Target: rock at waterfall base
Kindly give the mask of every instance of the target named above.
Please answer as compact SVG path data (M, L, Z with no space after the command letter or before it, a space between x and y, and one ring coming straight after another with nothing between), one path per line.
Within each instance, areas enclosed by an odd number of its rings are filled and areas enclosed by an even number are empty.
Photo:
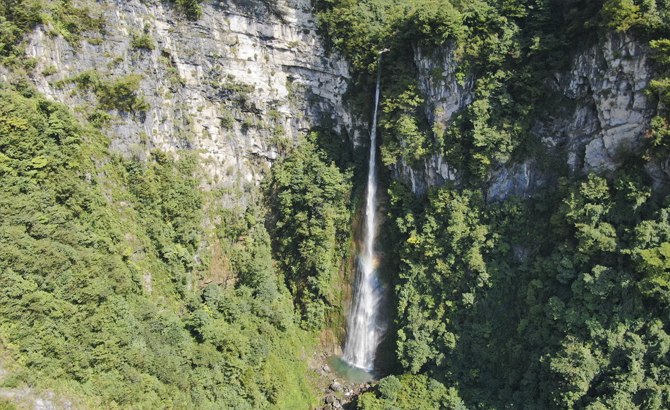
M335 380L332 384L331 382L330 389L333 391L337 392L341 392L343 389L343 385L336 381Z

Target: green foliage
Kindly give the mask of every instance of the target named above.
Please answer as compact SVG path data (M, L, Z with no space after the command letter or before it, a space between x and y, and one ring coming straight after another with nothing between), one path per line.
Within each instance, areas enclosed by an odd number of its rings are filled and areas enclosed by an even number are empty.
M156 45L154 39L150 34L146 33L142 33L142 34L134 38L132 42L131 41L131 46L135 49L140 49L150 51L154 49Z
M228 75L225 79L223 86L224 89L234 93L241 93L246 94L251 93L255 91L255 86L250 84L245 83L240 81L235 81L235 77L232 75Z
M669 408L670 209L634 162L610 181L594 176L557 181L557 186L533 199L512 197L500 203L487 204L481 190L494 166L533 154L534 144L528 133L538 116L550 111L547 78L563 68L576 43L601 30L629 31L648 38L660 71L647 92L669 106L670 21L667 0L515 0L495 1L473 0L325 0L317 2L319 26L355 69L351 95L369 99L383 48L380 129L382 162L389 167L400 161L418 167L426 157L438 152L460 171L464 182L458 191L448 184L418 199L398 182L389 188L388 277L392 278L395 327L388 337L396 352L400 375L382 379L375 392L361 395L357 406L362 409L495 408L554 409ZM314 404L304 380L305 364L299 360L309 330L320 330L337 306L333 285L350 240L352 154L341 148L341 136L325 129L315 130L291 152L278 112L271 111L273 140L282 154L265 186L271 216L258 207L223 209L199 188L197 154L182 152L177 160L165 152L153 151L147 162L128 161L107 152L108 140L96 130L78 124L64 107L47 101L25 86L22 94L2 89L0 110L0 341L21 367L14 380L32 385L67 385L111 408L308 408ZM23 60L22 37L39 23L50 22L54 32L77 44L86 31L104 31L103 21L67 2L15 1L0 2L0 52L6 62L34 67L35 61ZM433 123L418 83L415 53L441 60L446 49L453 50L459 81L473 84L472 102L447 124ZM87 117L91 125L101 128L112 119L106 111L141 112L150 108L138 91L142 76L132 74L109 82L92 70L62 82L95 95L99 104ZM668 116L662 111L648 132L648 159L664 161L670 151ZM253 111L249 96L255 89L228 76L221 87L246 111ZM201 16L199 0L174 1L175 9L190 20ZM135 48L153 50L153 40L147 31L132 42ZM232 130L236 118L224 110L220 126ZM430 82L442 82L440 70L432 69ZM242 127L259 126L249 117ZM294 97L299 85L286 84ZM204 236L205 220L213 231Z
M42 71L42 75L47 76L54 74L58 71L57 70L55 66L51 65Z
M654 2L645 2L644 15L638 24L647 35L652 38L649 44L654 53L652 57L658 62L661 68L654 79L648 85L647 92L650 96L655 97L665 106L670 103L670 13L666 3L658 4ZM663 113L652 120L651 127L647 134L648 140L648 146L647 158L662 162L662 166L668 166L664 162L668 152L668 124L669 118L667 113Z
M381 147L382 163L386 165L395 164L398 160L402 159L407 163L413 164L425 156L430 145L424 127L420 127L420 110L424 101L418 93L416 84L398 84L399 95L385 99L382 104L383 115L380 124L380 128L386 131L385 136L390 137L387 143Z
M459 194L451 190L434 191L429 197L429 204L425 211L425 223L419 228L413 211L396 221L399 231L407 236L401 255L402 267L399 277L413 284L399 289L399 310L407 320L407 325L398 331L397 351L402 365L414 372L418 372L427 361L438 359L455 346L454 335L443 325L450 311L459 307L465 309L469 308L478 292L489 284L489 276L482 255L490 245L487 241L488 228L482 223L480 210L483 202L480 193L467 191ZM427 295L424 303L433 310L430 320L426 320L421 309L413 309L406 304L420 295ZM437 284L433 282L441 277Z
M14 404L9 401L5 399L1 399L3 400L0 400L0 410L17 410L17 408Z
M128 161L107 152L109 140L96 130L79 124L65 107L36 95L29 98L10 90L0 90L0 335L5 351L17 365L13 384L79 391L99 407L121 408L278 409L308 408L314 403L305 380L305 362L299 360L306 336L294 322L291 297L274 270L269 239L261 210L254 207L240 213L218 208L212 211L222 216L212 240L226 245L213 258L203 246L203 193L199 188L197 153L180 152L178 161L165 152L153 151L148 162ZM220 272L205 262L213 259L230 261ZM214 275L216 282L199 288L199 275Z
M150 109L149 105L142 96L138 96L137 93L142 76L138 74L128 74L112 83L102 82L95 90L97 96L98 96L101 108L109 110L115 109L122 112L143 112Z
M53 24L54 29L52 33L62 36L71 44L77 47L82 38L82 34L86 32L97 32L104 35L105 21L101 16L95 18L90 16L91 12L88 7L80 8L74 6L71 0L63 0L54 4L51 8L47 10L48 18Z
M42 3L38 0L33 1L4 1L0 3L0 56L5 57L16 55L21 56L22 49L19 45L24 34L32 29L38 24L43 23L42 8Z
M197 20L202 14L200 3L201 0L171 0L178 12L184 15L188 19L193 20Z
M319 329L323 326L326 308L334 303L333 287L340 261L344 258L348 240L350 219L349 200L351 189L351 172L344 173L333 163L327 164L325 153L317 149L312 141L303 138L298 148L273 167L272 174L266 186L273 218L271 231L275 244L275 254L286 279L287 284L301 304L303 312L303 326L308 329Z
M554 2L544 0L495 2L477 1L417 0L413 1L379 0L364 2L342 1L319 1L317 5L320 28L327 33L330 43L345 55L357 71L359 88L372 87L379 50L388 49L388 53L382 54L382 111L380 120L382 161L388 167L401 161L416 167L433 153L440 152L468 181L479 185L483 183L492 168L511 159L532 153L534 145L527 132L538 115L549 109L547 77L565 65L568 55L564 50L584 29L570 31L573 14ZM432 107L426 107L418 86L413 56L418 49L423 57L441 61L447 49L458 64L456 75L462 81L474 81L474 101L464 110L457 113L449 124L430 124L425 115Z
M379 392L382 399L393 402L398 398L398 393L403 387L402 383L394 376L388 376L380 381L377 387Z
M274 126L272 130L272 137L270 143L276 147L280 153L284 153L290 149L292 145L292 142L289 137L287 137L285 128L280 124Z
M255 124L253 118L249 117L246 117L242 123L242 130L246 133L249 129L254 128Z
M609 0L603 5L602 14L608 28L616 29L618 31L627 31L632 27L641 23L642 19L639 6L635 4L633 0Z
M670 16L666 0L608 0L604 2L600 15L601 20L600 24L609 29L613 29L619 31L633 31L651 39L662 37L666 37L670 35ZM598 1L595 5L600 6L602 2Z
M643 249L639 251L638 271L642 277L639 285L642 292L651 297L661 299L665 304L670 303L670 243L664 242L658 247L647 249Z
M391 166L399 162L421 168L421 162L437 151L460 173L460 177L472 186L484 186L492 169L511 160L533 155L539 145L529 133L538 116L553 113L552 92L547 86L552 73L565 68L573 48L580 42L591 40L606 30L633 31L653 40L649 45L658 53L654 56L662 65L667 59L667 39L670 35L670 14L665 0L624 0L555 2L547 0L517 1L455 1L419 0L410 1L382 0L355 2L340 0L316 2L320 27L334 47L344 54L356 71L358 91L352 93L370 95L377 69L378 51L388 48L388 53L382 54L381 155L384 165ZM424 98L418 90L414 54L419 50L422 57L440 61L447 49L457 63L456 74L460 82L473 82L473 100L467 107L455 113L448 124L430 123L425 116L433 107L425 107ZM661 74L649 87L649 92L668 104L668 79ZM661 122L657 120L651 134L662 134Z
M202 215L202 195L197 188L198 180L194 178L194 168L198 162L194 155L184 155L178 163L174 164L165 152L155 151L151 154L153 160L148 167L144 168L142 163L132 162L127 165L127 179L131 192L137 199L136 209L155 248L170 267L177 291L183 296L187 272L194 268L193 259L199 245ZM174 172L175 165L179 174Z
M227 130L229 130L233 129L233 127L236 121L232 113L228 110L224 110L220 118L220 123L223 128Z
M465 406L454 388L447 388L439 382L424 375L403 374L400 378L389 376L381 380L377 387L378 395L371 393L365 393L358 398L358 410L384 410L388 409L409 410L436 410L440 409L459 410L466 410Z
M100 110L96 110L88 115L87 119L91 125L97 128L101 128L107 124L111 121L111 115L106 112Z
M596 176L557 180L557 187L531 199L511 197L501 203L487 204L482 196L491 170L504 163L537 154L537 143L529 134L538 116L555 113L552 91L548 87L552 73L565 69L572 52L612 30L629 32L648 40L659 69L647 92L666 106L670 105L670 18L667 0L463 1L326 0L315 3L321 28L333 46L348 59L355 71L356 90L349 92L356 107L369 106L375 81L380 50L389 49L381 58L380 151L383 164L390 167L400 162L419 168L427 157L438 152L460 172L459 191L448 184L418 199L398 181L389 185L388 277L394 278L396 309L394 334L399 372L431 377L444 386L458 386L460 395L471 408L577 409L624 408L660 409L670 406L666 388L670 375L666 361L670 270L668 201L653 191L639 160L629 160L610 182ZM445 124L428 122L434 108L426 106L418 84L415 56L441 61L448 51L457 63L456 76L462 85L472 84L472 100ZM401 403L405 380L393 377L380 382L378 394L366 393L357 402L361 409L436 408L427 397L410 405ZM647 160L659 161L667 173L670 148L667 112L661 111L647 134ZM423 81L431 88L441 81L441 70L433 69ZM426 392L425 382L411 391Z
M449 0L428 0L424 1L418 1L404 5L408 13L406 22L408 39L419 42L420 45L429 47L443 45L447 40L460 39L465 33L463 23L463 15Z
M657 52L657 54L651 56L664 67L670 66L670 39L659 39L657 40L652 40L649 44L651 49Z
M3 64L10 65L19 61L23 58L23 36L39 24L50 22L53 28L52 34L62 35L67 41L76 46L80 42L83 33L88 32L104 33L105 21L100 17L90 17L91 12L87 7L81 8L74 6L70 0L50 2L39 0L8 0L0 2L0 56L5 57Z
M120 112L145 112L151 108L142 95L138 95L139 85L144 76L137 74L128 74L111 82L100 79L100 73L94 70L90 70L73 77L54 83L58 87L62 87L66 84L74 83L80 91L92 91L97 97L99 101L99 107L104 110L116 110Z
M667 200L651 193L650 182L637 165L629 164L625 171L619 171L611 183L593 175L577 181L560 180L558 191L546 193L533 200L511 197L500 203L486 204L476 190L456 192L447 187L431 190L423 202L410 198L400 183L391 186L392 243L398 278L395 284L398 311L396 348L402 370L434 378L445 385L456 385L467 406L490 408L576 409L583 408L665 408L670 404L664 392L669 367L658 359L660 340L666 340L670 271L670 249ZM396 389L393 382L379 387L380 398L361 397L361 408L386 408Z

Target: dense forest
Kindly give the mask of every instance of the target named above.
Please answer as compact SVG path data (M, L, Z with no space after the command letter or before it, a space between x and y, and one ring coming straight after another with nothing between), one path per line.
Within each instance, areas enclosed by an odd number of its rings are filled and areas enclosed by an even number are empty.
M149 162L127 161L107 151L108 140L96 129L79 124L65 107L48 101L26 88L20 92L9 88L1 92L2 153L0 265L2 269L2 339L15 371L3 384L8 388L22 382L79 396L82 405L145 408L306 408L311 399L299 358L306 336L296 323L290 295L274 271L269 238L258 206L240 210L217 210L221 222L211 227L214 245L226 253L213 253L215 260L195 261L202 232L202 208L210 199L198 189L197 162L192 154L183 151L178 159L157 150ZM192 271L203 271L226 260L230 265L221 274L234 273L235 284L190 289Z
M643 167L649 161L665 164L670 153L670 116L662 109L652 121L643 147L620 153L617 171L599 174L568 170L548 154L531 130L536 120L557 107L546 80L552 73L567 69L574 53L613 32L630 34L650 48L656 73L646 92L663 107L670 105L670 1L664 0L315 0L313 5L323 40L351 64L353 80L345 99L351 109L368 113L378 67L383 78L379 130L385 221L379 240L386 256L379 273L390 292L391 323L380 353L385 377L355 401L358 409L670 409L670 280L670 202L666 187L655 187ZM54 34L76 43L87 30L104 31L105 23L80 1L0 0L0 59L11 80L0 83L0 354L5 373L1 388L24 386L55 391L79 408L308 409L318 405L304 358L324 328L343 324L342 290L335 283L351 256L353 230L361 196L365 149L352 147L334 131L315 127L277 160L261 185L245 188L246 206L223 207L217 199L225 192L202 189L203 170L197 152L152 150L149 158L127 157L113 151L103 128L112 110L138 116L146 107L132 74L113 83L90 75L72 79L99 102L85 118L38 93L28 80L35 63L25 57L25 34L41 24L50 24ZM416 48L428 54L446 47L453 49L460 78L474 77L473 101L446 125L429 121L414 59ZM531 197L510 196L497 203L486 199L488 176L498 165L534 157L553 177ZM388 170L400 163L414 166L437 152L459 172L459 178L418 196ZM197 20L202 12L199 1L179 0L169 3L185 19ZM154 47L150 39L139 37L137 48ZM378 51L388 49L379 68ZM0 408L15 408L13 403L0 401Z
M433 1L317 2L321 24L332 46L347 56L359 74L357 87L370 89L379 51L388 47L390 56L382 64L381 156L384 164L413 163L437 151L462 173L460 179L416 197L404 183L389 180L389 200L386 274L394 292L396 375L381 380L377 391L359 397L359 409L475 408L658 409L670 407L668 363L667 300L668 199L666 189L651 190L651 178L643 171L644 163L667 157L668 119L663 111L654 119L644 148L620 154L618 171L601 175L572 172L543 157L557 179L531 198L510 196L501 202L486 202L487 175L498 165L530 157L542 158L543 148L530 131L534 120L556 108L545 80L553 72L566 68L574 50L598 42L610 31L630 33L648 42L658 66L656 79L651 82L647 94L667 105L669 9L666 1ZM413 60L416 47L429 51L441 46L453 47L463 77L475 73L474 100L465 110L457 112L446 128L428 122Z

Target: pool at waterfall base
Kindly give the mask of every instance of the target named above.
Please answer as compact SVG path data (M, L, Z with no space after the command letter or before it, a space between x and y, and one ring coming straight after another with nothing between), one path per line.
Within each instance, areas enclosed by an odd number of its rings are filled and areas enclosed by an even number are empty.
M341 377L353 383L365 383L375 379L373 372L369 372L363 369L350 365L342 360L341 356L332 356L327 359L327 363L331 370Z

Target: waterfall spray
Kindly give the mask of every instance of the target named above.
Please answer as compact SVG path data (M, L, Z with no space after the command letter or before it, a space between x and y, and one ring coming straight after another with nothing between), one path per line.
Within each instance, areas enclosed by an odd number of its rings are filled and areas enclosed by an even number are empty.
M370 150L364 225L363 226L364 240L359 260L357 277L354 290L354 297L351 311L349 315L347 339L342 360L352 366L369 371L373 371L375 352L383 331L378 319L378 310L382 295L382 290L375 274L375 263L374 244L377 228L376 208L377 204L376 158L376 141L377 113L379 101L381 72L381 55L386 49L380 52L378 58L378 72L376 86L373 122L370 134Z

